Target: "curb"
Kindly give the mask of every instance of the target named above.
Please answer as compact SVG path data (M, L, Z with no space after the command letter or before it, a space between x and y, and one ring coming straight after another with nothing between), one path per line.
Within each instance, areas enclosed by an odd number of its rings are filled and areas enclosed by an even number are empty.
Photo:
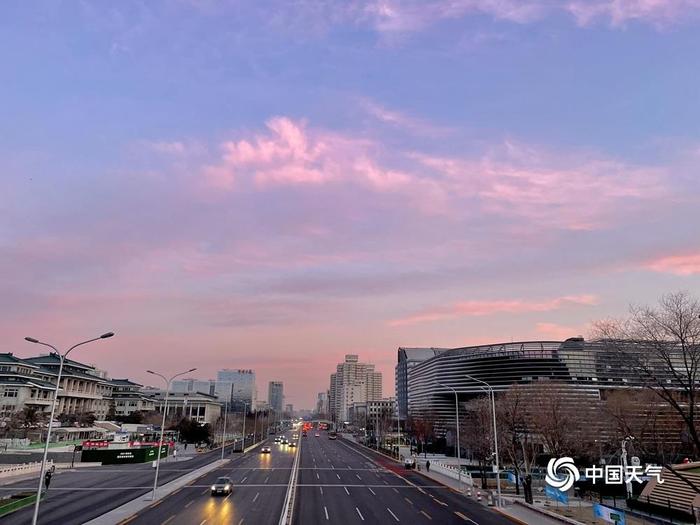
M497 508L492 509L500 515L506 519L518 525L532 525L522 520L521 519L511 515Z

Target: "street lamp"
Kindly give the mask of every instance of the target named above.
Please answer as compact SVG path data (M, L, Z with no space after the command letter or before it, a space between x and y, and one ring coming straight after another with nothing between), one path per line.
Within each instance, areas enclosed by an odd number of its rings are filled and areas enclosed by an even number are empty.
M492 405L493 426L494 436L494 447L495 461L497 484L497 506L501 507L501 488L500 481L499 460L496 417L495 404L495 395L493 389L490 384L467 374L464 375L471 380L486 386L486 388L482 387L481 388L490 394Z
M448 389L452 390L455 396L456 418L456 429L457 451L458 480L458 485L460 492L462 491L461 472L461 457L460 442L459 419L458 396L457 390L452 387L438 382L438 385Z
M221 457L222 461L224 459L224 455L226 438L226 427L227 419L228 405L228 401L226 401L225 404L225 408L223 424L222 437L222 448Z
M163 414L161 427L160 438L158 448L156 464L156 469L153 488L152 501L155 501L159 471L159 468L161 456L161 452L164 436L164 430L167 413L167 406L171 382L176 378L194 371L198 369L194 368L174 375L168 379L168 378L161 374L147 369L147 373L158 376L164 380L166 384L166 388L164 400Z
M25 337L25 340L31 343L38 344L52 348L59 358L59 368L51 407L49 423L46 438L41 465L36 498L32 521L32 525L37 524L41 493L42 484L44 476L51 433L51 429L58 400L58 393L65 359L71 351L79 346L96 341L114 336L114 332L108 332L98 337L84 341L72 346L63 355L58 351L56 347L52 345L31 337Z
M247 411L248 403L244 402L243 420L242 435L243 433L242 440L242 448L241 452L243 453L245 452L245 448L246 436L245 430L247 415Z

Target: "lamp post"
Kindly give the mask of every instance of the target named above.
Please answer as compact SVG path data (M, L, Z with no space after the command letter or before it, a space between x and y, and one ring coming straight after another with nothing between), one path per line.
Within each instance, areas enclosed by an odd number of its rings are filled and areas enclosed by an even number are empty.
M493 389L490 384L467 374L464 376L471 380L486 386L486 388L480 387L485 390L490 394L492 406L493 427L494 437L494 446L495 462L497 485L497 507L501 507L501 487L500 482L499 459L496 416L495 405L495 395Z
M227 421L228 405L228 401L226 401L225 404L225 408L223 425L222 436L222 446L221 457L222 461L224 459L224 455L226 438L226 425Z
M244 402L243 420L242 435L243 433L242 442L242 448L241 453L245 452L245 447L246 435L245 430L247 415L247 411L248 403Z
M461 455L460 442L459 419L458 394L456 390L452 387L438 382L438 385L443 387L452 390L455 396L456 418L456 432L457 454L458 479L458 483L459 491L462 492L461 469Z
M163 413L160 436L157 455L156 466L152 497L152 501L155 501L159 472L159 468L161 456L161 452L164 436L164 429L166 420L168 404L169 391L171 383L174 379L181 376L192 372L196 370L196 367L174 375L168 379L166 376L148 369L147 373L158 376L164 380L166 384L166 388L164 400Z
M51 408L49 422L40 470L37 492L32 521L32 525L37 525L42 485L44 476L51 433L51 429L58 400L58 395L63 368L65 359L71 351L79 346L92 342L112 337L115 333L109 332L98 337L87 340L74 345L67 350L63 355L54 346L31 337L25 337L25 341L49 347L54 350L59 359L59 367Z
M253 445L256 441L257 433L257 415L258 411L256 410L255 409L254 416L254 424L253 441Z

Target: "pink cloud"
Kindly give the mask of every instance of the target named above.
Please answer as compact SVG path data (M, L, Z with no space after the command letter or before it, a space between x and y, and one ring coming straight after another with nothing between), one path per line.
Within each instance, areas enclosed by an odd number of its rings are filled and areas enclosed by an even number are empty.
M443 136L453 132L446 127L441 127L422 119L417 118L396 110L389 109L367 98L359 98L359 106L370 115L380 121L415 135L432 137L439 136Z
M597 296L589 294L565 296L542 301L530 301L518 299L512 300L480 301L462 301L443 307L438 307L415 314L410 316L389 321L389 326L401 326L412 325L420 323L454 319L462 317L473 317L486 316L501 313L518 314L523 313L553 311L570 305L589 306L598 304Z
M645 267L656 272L663 273L667 273L684 276L700 274L700 253L691 253L693 254L676 255L661 257L646 264Z
M579 328L566 326L554 323L545 322L541 322L536 324L535 330L537 334L550 339L557 340L565 340L571 337L575 337L582 334L584 332Z
M588 0L582 1L578 0L568 4L566 9L574 16L579 24L585 26L597 19L607 20L613 26L621 26L630 21L642 21L658 26L680 21L684 18L693 15L697 16L697 11L700 7L700 1L696 0Z

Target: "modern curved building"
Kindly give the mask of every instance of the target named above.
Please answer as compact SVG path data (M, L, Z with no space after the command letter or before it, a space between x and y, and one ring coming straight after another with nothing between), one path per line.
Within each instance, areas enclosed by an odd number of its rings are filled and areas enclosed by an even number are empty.
M407 403L409 417L434 421L438 436L454 425L455 415L455 396L450 387L457 391L460 404L485 394L483 382L488 383L498 395L514 385L556 385L567 406L574 410L601 411L602 403L611 391L634 389L641 390L645 386L631 364L635 359L631 356L652 355L645 344L595 341L586 341L582 338L572 338L565 341L537 341L494 344L450 349L415 364L408 373ZM658 366L656 371L670 388L674 387L675 380L665 366ZM645 357L647 366L654 368L654 361ZM592 424L603 425L602 418ZM620 352L620 345L624 345L624 351Z

